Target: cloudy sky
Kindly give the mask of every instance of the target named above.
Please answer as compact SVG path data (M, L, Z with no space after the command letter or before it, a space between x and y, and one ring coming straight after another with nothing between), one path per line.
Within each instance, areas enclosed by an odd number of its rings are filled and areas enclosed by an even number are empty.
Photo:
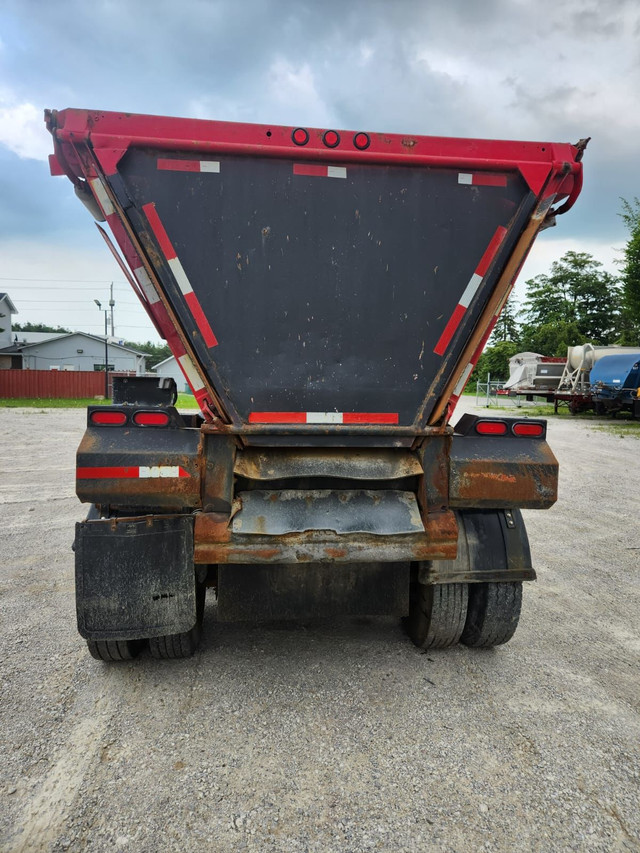
M243 121L409 133L576 142L580 137L593 136L585 158L585 188L575 208L538 239L521 279L543 272L567 250L589 251L611 271L626 239L618 197L640 197L640 5L635 0L362 0L73 0L0 0L0 291L7 291L20 312L15 321L48 322L99 334L104 324L93 299L108 300L109 282L114 281L116 336L138 341L158 339L66 178L50 178L46 158L52 147L42 121L43 108L76 107Z

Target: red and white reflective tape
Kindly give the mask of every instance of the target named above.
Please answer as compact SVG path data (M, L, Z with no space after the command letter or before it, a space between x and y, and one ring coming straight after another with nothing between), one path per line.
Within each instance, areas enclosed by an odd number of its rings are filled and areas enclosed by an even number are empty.
M155 208L155 204L150 203L143 205L143 210L166 258L168 264L198 327L208 347L216 346L218 342L213 332L196 295L189 281L182 265Z
M327 165L305 163L301 164L293 164L293 175L325 177L347 179L347 168L342 166Z
M476 268L455 309L434 349L435 353L443 356L462 319L478 290L507 232L506 228L500 226L496 230L488 246Z
M121 467L83 467L77 468L77 479L130 479L184 478L192 476L180 466L123 466Z
M111 201L100 178L91 178L89 181L93 192L106 218L113 215L115 211Z
M160 298L155 289L145 268L141 266L133 269L133 272L138 283L149 303L154 304L160 302Z
M501 174L484 172L482 173L458 173L458 183L463 185L478 186L498 186L503 187L507 185L507 175Z
M398 424L398 413L311 412L251 412L249 416L249 423L318 424L341 424L345 425L364 424Z
M157 165L158 170L210 173L220 173L220 161L196 160L189 160L158 158Z
M470 376L473 371L475 364L473 363L469 363L464 370L461 376L453 390L452 396L457 397L461 395L467 383Z
M177 358L177 360L191 388L195 393L201 391L205 386L189 355L185 354Z

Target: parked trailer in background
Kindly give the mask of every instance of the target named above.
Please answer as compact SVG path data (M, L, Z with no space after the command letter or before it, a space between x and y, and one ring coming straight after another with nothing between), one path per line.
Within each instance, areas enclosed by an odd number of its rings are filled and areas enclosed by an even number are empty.
M594 408L597 414L614 414L619 411L626 410L636 414L638 395L640 388L640 352L632 353L611 355L601 358L593 367L590 374L592 395L594 403Z
M556 500L557 463L545 440L545 421L464 416L453 429L448 421L539 230L573 206L581 187L584 144L485 141L202 121L79 110L46 113L54 144L52 174L66 175L94 217L109 224L114 241L100 229L159 332L167 340L202 408L199 422L185 420L172 405L173 394L140 382L118 406L89 408L87 430L78 451L77 494L92 510L76 531L77 624L93 655L104 660L129 659L146 641L157 658L191 655L198 641L206 585L216 588L218 620L302 617L351 613L402 615L412 640L421 647L492 646L509 640L519 620L522 582L535 579L520 508L547 508Z

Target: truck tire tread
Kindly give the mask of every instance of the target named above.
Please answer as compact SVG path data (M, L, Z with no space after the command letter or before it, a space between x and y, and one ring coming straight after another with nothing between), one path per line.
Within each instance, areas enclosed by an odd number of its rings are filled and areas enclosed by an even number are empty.
M512 638L518 625L521 610L522 596L522 582L490 583L471 584L466 623L460 641L467 646L478 648L489 648L506 643Z
M459 640L466 623L468 592L468 584L436 584L432 585L414 584L411 594L410 614L406 622L408 633L414 644L423 649L443 649L456 644Z

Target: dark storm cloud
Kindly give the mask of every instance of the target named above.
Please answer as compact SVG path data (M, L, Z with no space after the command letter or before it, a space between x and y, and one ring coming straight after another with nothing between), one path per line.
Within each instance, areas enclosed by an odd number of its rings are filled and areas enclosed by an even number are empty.
M589 134L595 137L585 159L585 195L562 229L567 233L619 236L618 197L638 194L640 170L632 153L639 126L631 96L640 90L637 54L632 35L639 19L637 2L573 0L560 4L547 0L534 4L505 0L438 3L421 0L188 0L154 0L50 3L23 0L4 3L0 17L0 80L0 101L56 107L74 106L238 120L455 135L572 141ZM61 190L44 189L45 178L31 162L7 153L12 163L0 204L0 225L27 231L47 229L61 220L47 211L54 194L58 214Z

